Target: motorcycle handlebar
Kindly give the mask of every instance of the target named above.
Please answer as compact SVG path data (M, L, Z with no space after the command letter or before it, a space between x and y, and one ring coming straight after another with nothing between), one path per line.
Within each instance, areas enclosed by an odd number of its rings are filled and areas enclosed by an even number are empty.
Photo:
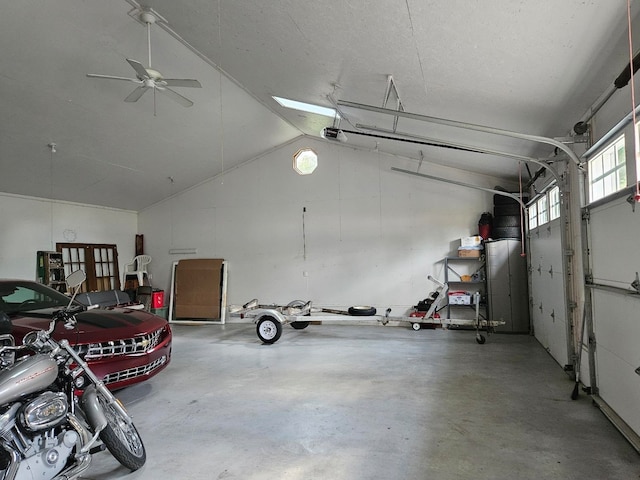
M57 321L60 320L68 320L74 317L78 313L82 312L86 308L82 305L73 305L66 308L58 310L53 312L52 318Z

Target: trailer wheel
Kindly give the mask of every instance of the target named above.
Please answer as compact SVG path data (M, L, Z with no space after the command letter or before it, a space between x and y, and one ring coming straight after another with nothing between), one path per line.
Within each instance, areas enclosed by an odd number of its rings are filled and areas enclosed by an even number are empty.
M304 329L308 326L310 322L308 321L295 321L297 322L292 322L290 323L293 328L298 330L303 329Z
M479 344L483 344L486 342L486 338L481 334L477 334L476 337L476 342Z
M412 325L413 330L416 331L420 330L421 328L421 327L420 323L414 322Z
M353 306L348 309L348 311L349 315L356 316L372 316L376 314L376 308L368 306Z
M266 344L273 344L279 339L282 333L282 324L274 317L270 315L266 315L261 317L257 324L257 334L261 341Z

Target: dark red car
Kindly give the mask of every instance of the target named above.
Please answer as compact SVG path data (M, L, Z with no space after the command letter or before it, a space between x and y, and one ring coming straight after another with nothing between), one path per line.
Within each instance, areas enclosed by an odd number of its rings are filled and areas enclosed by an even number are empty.
M169 324L165 319L144 311L123 307L105 309L101 308L82 311L76 315L77 325L71 330L67 330L63 324L57 324L53 336L56 340L67 339L81 355L93 371L113 391L148 379L163 370L170 362L171 354L172 332ZM70 301L69 297L47 286L32 281L18 280L0 280L0 310L8 315L12 324L12 333L18 346L25 334L36 329L47 330L54 311L67 307ZM82 305L75 300L74 305Z

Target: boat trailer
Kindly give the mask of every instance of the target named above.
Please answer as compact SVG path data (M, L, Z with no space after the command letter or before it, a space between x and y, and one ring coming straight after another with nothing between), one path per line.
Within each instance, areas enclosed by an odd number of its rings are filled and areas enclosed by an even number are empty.
M487 339L479 331L484 328L489 335L493 328L506 322L490 321L480 318L479 309L479 293L475 298L475 319L443 319L438 313L445 305L449 286L430 276L428 278L438 285L437 291L432 294L432 303L424 315L416 316L390 316L391 308L387 308L384 315L376 315L376 308L364 306L354 306L345 311L333 309L312 307L312 301L295 300L286 305L268 304L260 304L258 300L254 299L241 306L229 306L229 314L243 318L251 317L256 325L256 332L259 339L265 344L272 344L278 341L282 334L284 325L290 324L293 328L298 330L307 328L311 323L321 324L323 320L341 320L346 316L353 320L370 321L376 321L386 326L390 321L410 324L414 331L426 328L457 326L470 326L476 328L476 342L483 345Z

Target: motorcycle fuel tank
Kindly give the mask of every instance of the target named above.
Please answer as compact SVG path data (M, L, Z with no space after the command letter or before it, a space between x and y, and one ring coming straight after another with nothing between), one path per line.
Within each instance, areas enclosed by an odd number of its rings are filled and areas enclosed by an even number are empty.
M25 395L45 389L57 379L58 370L56 362L47 355L35 355L17 362L12 366L0 372L0 404L4 404L15 401Z

